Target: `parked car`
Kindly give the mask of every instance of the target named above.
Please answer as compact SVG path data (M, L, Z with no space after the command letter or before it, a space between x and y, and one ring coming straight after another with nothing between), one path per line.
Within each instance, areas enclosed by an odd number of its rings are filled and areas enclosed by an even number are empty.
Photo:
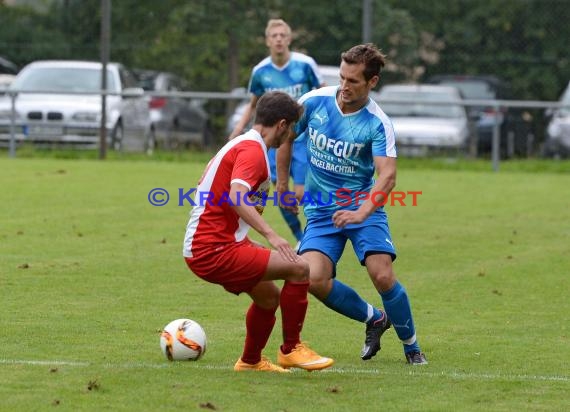
M14 80L16 76L11 74L0 74L0 96L6 93L7 90L11 84Z
M232 114L228 119L226 126L226 132L228 135L232 132L236 125L243 116L245 110L250 101L250 97L247 92L246 88L241 87L233 89L231 93L237 96L242 97ZM328 86L339 85L340 81L339 70L339 66L333 66L319 65L318 67L320 72L323 77L323 81L327 87Z
M526 154L527 146L527 136L531 133L530 116L527 112L519 109L510 109L502 108L498 110L491 105L483 105L479 106L468 106L467 111L470 118L476 125L477 153L490 153L492 149L493 130L497 121L499 128L501 140L500 150L503 157L509 157L515 154ZM483 75L437 75L429 78L426 83L452 86L457 87L465 100L507 100L511 98L510 86L504 81L495 76ZM508 141L509 135L513 137L514 141Z
M181 96L167 95L168 93L185 92L191 91L187 81L172 73L148 70L135 70L140 85L146 92L154 92L149 102L151 120L154 127L156 141L155 143L167 148L176 148L190 144L207 145L211 143L213 134L208 114L203 107L204 101ZM166 93L161 96L155 93Z
M100 138L101 96L93 93L101 91L101 62L60 61L36 61L24 67L10 86L11 90L23 92L17 96L15 104L16 113L15 124L17 142L58 143L73 144L87 147L98 145ZM119 63L108 63L107 68L107 90L123 95L108 95L106 101L106 124L108 143L115 149L137 150L143 149L152 138L152 130L147 99L132 73ZM10 138L11 112L11 99L4 95L0 100L0 142L7 142Z
M402 84L400 85L387 85L382 88L375 98L385 113L391 118L396 135L396 142L399 154L410 156L422 156L434 151L466 151L470 135L470 125L465 108L459 103L461 96L458 90L454 87L449 86Z
M322 76L323 76L323 80L326 86L332 86L339 85L340 83L339 67L335 66L319 65L319 70Z
M12 82L13 82L18 71L17 65L6 59L0 56L0 96L4 94Z
M570 82L560 98L560 103L565 106L553 111L551 115L551 119L547 127L546 134L546 138L544 146L544 155L548 157L570 157Z
M0 74L8 74L15 75L19 72L18 66L14 63L2 57L0 57Z

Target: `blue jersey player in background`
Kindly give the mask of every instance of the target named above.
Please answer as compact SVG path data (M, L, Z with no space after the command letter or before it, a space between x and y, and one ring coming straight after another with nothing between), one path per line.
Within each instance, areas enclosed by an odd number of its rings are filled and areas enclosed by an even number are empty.
M291 40L291 28L286 22L280 19L271 19L268 23L265 32L267 46L271 55L265 58L253 68L248 88L251 95L250 103L229 137L231 139L241 134L253 116L258 99L266 92L276 90L285 92L295 99L312 90L324 85L316 63L313 58L301 53L290 51L289 47ZM296 196L299 200L303 194L307 160L307 156L304 143L300 139L294 145L290 171L294 186ZM298 242L303 236L302 225L297 215L285 209L279 209ZM270 149L268 153L272 182L276 183L276 149Z
M366 336L361 358L368 361L380 350L380 337L392 325L402 342L407 363L415 365L427 364L427 360L418 343L408 294L396 278L392 265L396 255L388 224L387 216L382 206L396 183L396 155L395 136L391 121L374 101L369 98L369 93L378 83L386 58L372 43L353 47L341 55L340 86L323 88L306 93L299 101L304 107L304 113L296 127L297 136L304 134L308 155L308 169L305 184L304 210L307 218L307 226L298 253L310 262L310 292L328 307L341 314L366 324ZM385 312L371 305L361 298L355 290L337 279L336 266L343 252L347 239L351 242L358 259L366 269L383 303ZM277 192L287 192L287 170L291 156L291 143L280 147L277 160L278 170Z

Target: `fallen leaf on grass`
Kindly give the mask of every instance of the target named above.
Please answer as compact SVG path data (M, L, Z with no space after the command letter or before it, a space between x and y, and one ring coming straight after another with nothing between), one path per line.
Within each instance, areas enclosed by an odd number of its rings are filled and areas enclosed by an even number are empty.
M93 380L88 382L87 388L89 391L94 390L98 390L100 387L99 382L98 384L97 380Z

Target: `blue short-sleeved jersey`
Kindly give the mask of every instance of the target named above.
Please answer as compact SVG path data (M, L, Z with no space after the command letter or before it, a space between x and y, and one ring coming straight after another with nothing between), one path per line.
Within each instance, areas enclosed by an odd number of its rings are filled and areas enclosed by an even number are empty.
M310 57L304 54L296 52L291 52L289 61L282 67L276 67L269 56L264 59L253 68L248 88L251 93L259 97L266 92L278 90L285 92L295 99L297 99L311 90L318 88L322 84L323 80L317 68L316 62Z
M356 202L347 200L357 192L368 192L374 184L374 156L396 157L395 135L391 121L375 102L370 98L367 105L357 112L347 114L343 114L336 100L337 86L331 86L312 91L304 95L299 101L305 108L303 115L295 128L297 135L306 134L304 140L307 148L308 168L305 184L305 196L303 200L304 211L308 219L312 217L325 217L340 209L358 209Z
M306 93L314 89L319 88L323 81L322 77L313 58L301 53L295 52L291 52L290 58L284 67L278 67L274 65L270 57L267 57L253 68L248 90L253 94L259 97L269 91L279 90L287 93L296 100ZM306 159L305 148L303 142L295 142L294 147L295 158L292 164L291 174L294 178L295 184L303 184L306 165ZM275 149L270 149L268 154L271 168L271 177L272 181L276 181L276 172Z

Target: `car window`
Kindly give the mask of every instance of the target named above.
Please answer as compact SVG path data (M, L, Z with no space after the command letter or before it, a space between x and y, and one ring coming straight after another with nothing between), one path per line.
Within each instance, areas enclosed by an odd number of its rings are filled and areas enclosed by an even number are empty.
M380 104L385 113L392 117L423 117L452 118L464 116L465 110L459 105L449 104L429 104L429 101L438 102L443 102L456 99L457 97L446 93L430 92L409 92L387 91L379 94L379 100ZM387 100L405 100L407 103L383 103ZM427 103L419 103L416 101L427 101Z
M147 76L139 79L138 86L143 88L143 90L147 91L151 91L155 90L155 82L156 76Z
M169 77L169 81L168 88L169 91L180 91L180 85L176 78L174 77Z
M11 88L26 91L70 91L74 92L78 91L95 92L100 91L101 87L101 72L99 69L83 68L61 67L37 67L26 70L20 74L12 84ZM110 69L107 76L108 88L112 90L115 86Z
M135 76L129 71L122 67L119 71L121 79L123 89L128 88L132 88L139 87L138 82Z

